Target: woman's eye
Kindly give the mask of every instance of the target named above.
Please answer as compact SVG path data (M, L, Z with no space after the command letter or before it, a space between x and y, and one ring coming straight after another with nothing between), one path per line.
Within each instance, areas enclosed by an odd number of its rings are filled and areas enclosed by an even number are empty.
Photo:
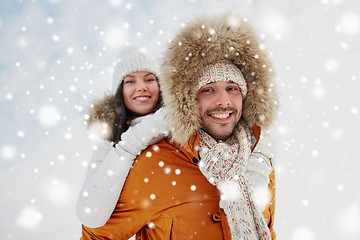
M123 83L128 84L130 84L134 83L134 80L127 80Z
M150 82L155 81L155 79L151 78L150 78L145 81Z

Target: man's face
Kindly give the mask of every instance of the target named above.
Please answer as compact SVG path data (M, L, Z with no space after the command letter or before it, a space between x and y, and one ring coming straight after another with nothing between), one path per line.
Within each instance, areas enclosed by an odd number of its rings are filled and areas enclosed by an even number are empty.
M199 105L200 116L202 121L201 124L202 129L217 140L226 140L232 133L236 124L237 124L240 119L242 111L242 95L239 86L235 83L227 81L219 81L207 84L200 88L197 94L197 101Z

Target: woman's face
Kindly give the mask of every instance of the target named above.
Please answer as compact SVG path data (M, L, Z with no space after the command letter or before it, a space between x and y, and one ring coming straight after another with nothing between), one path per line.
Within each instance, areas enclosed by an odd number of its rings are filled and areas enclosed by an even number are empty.
M148 72L143 71L139 72L134 72L126 76L123 81L123 97L126 108L140 115L145 115L151 112L156 105L159 97L159 87L155 75Z

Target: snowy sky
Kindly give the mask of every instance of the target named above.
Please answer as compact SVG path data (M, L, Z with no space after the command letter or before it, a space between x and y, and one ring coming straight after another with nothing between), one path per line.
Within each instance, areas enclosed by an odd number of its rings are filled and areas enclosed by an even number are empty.
M359 72L360 52L360 0L354 0L193 0L170 1L160 0L73 0L1 0L0 5L0 105L1 109L0 174L1 185L0 198L0 239L79 239L81 228L75 214L76 197L83 181L85 168L91 153L91 140L84 124L88 108L95 98L103 96L111 85L113 67L120 48L128 43L137 45L160 62L169 41L188 21L199 15L232 12L248 19L263 40L267 51L272 59L276 70L281 103L281 110L275 127L277 156L276 161L277 180L276 231L280 240L346 239L351 240L360 239L360 169L358 144L360 112L360 76Z

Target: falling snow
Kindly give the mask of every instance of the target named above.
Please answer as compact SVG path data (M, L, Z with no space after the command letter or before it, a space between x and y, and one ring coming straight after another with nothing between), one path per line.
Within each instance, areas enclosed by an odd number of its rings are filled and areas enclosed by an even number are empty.
M2 158L6 160L10 160L14 158L16 152L16 148L14 146L8 145L4 145L6 146L3 146L1 150L1 154Z
M37 228L43 219L43 216L39 209L35 208L37 207L29 206L27 206L22 209L21 209L19 214L18 216L17 223L20 227L31 230Z
M53 127L57 126L61 118L59 111L55 106L51 105L45 105L40 108L38 116L40 123L45 127Z
M109 126L99 121L87 130L88 110L95 99L101 98L110 89L114 65L121 46L134 44L160 62L165 49L175 34L197 15L204 13L214 14L231 11L244 17L244 21L253 25L263 41L257 50L267 52L273 61L273 66L263 66L275 72L280 99L280 108L276 124L273 128L275 156L272 160L276 171L276 206L275 229L280 240L316 239L353 240L360 239L360 194L355 185L360 181L358 171L360 167L358 148L360 113L360 72L359 67L360 3L356 0L282 1L194 0L184 1L128 1L122 0L92 1L19 1L0 4L0 47L1 111L0 177L3 183L1 193L0 239L64 239L80 239L81 226L75 215L76 198L85 176L85 170L90 163L91 152L99 148L92 143L97 137L109 137ZM153 158L154 152L161 153L161 149L155 145L146 154L148 161L156 161L157 166L174 179L166 183L176 190L178 179L184 177L180 169L164 165L161 161ZM157 199L155 193L151 193L142 204L148 206ZM214 29L206 29L213 40L217 33ZM230 24L236 27L242 24L230 18ZM189 183L189 192L196 191L196 186ZM261 58L260 52L253 52L254 58ZM147 184L151 177L140 180ZM96 169L98 164L94 163L89 166ZM113 171L109 169L108 174L113 175ZM150 221L149 228L155 227ZM93 209L85 209L89 214ZM192 52L187 59L194 57ZM85 198L89 193L82 192Z
M155 224L153 222L149 222L148 225L149 228L154 229L155 228Z
M314 240L316 239L312 229L308 227L303 227L303 226L301 227L297 227L294 232L291 239L294 240L305 240L303 239L310 240Z

